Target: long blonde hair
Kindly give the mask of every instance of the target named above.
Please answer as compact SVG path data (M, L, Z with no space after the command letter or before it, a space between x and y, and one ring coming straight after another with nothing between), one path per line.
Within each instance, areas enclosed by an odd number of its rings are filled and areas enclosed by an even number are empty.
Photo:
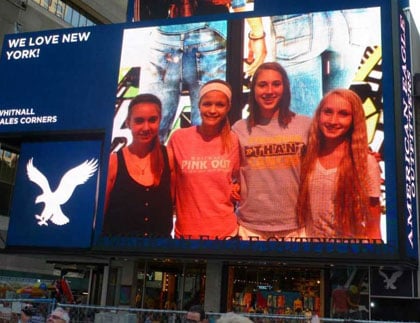
M350 103L352 111L352 125L346 136L346 153L339 163L336 177L334 205L335 222L334 226L337 231L338 237L343 237L364 238L366 229L364 225L369 213L369 199L367 193L367 167L368 149L366 122L362 102L359 96L353 91L346 89L334 89L326 94L319 104L315 113L310 130L307 150L302 163L301 174L301 184L297 207L297 211L299 223L301 227L312 220L310 205L310 185L316 162L318 158L324 142L324 137L319 127L319 122L321 110L325 104L326 99L332 95L337 95Z
M159 186L164 167L164 159L161 146L161 141L160 143L158 134L153 141L151 150L150 155L150 159L151 171L153 175L153 186ZM130 119L133 107L139 104L144 103L150 103L154 104L157 108L158 113L160 120L162 117L162 104L159 98L152 94L146 93L135 96L131 101L128 107L128 111L126 120Z

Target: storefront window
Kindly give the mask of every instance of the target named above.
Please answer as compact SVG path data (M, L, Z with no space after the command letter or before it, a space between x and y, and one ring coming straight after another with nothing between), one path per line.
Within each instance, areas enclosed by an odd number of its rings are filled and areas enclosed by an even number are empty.
M326 299L331 299L331 304L325 304L331 308L329 309L330 317L334 318L358 320L369 320L369 277L368 268L352 267L348 267L346 268L330 270L330 277L329 282L330 286L329 291L330 295L326 295Z
M19 156L17 152L13 148L0 144L0 216L9 216L9 212L11 200L11 196L15 182L16 170L17 161Z
M300 314L308 310L314 313L320 314L321 305L320 298L321 270L295 269L280 269L276 267L233 266L229 268L229 276L228 303L228 311L242 312L251 313L249 312L279 314L289 314L293 315Z
M179 262L169 259L158 260L139 262L138 266L137 275L136 307L143 308L180 310L187 309L192 305L204 303L205 280L206 263L199 262L185 263Z
M185 271L185 275L183 291L182 309L188 310L191 306L199 304L204 304L205 287L206 275L205 276L206 269L206 265L198 263L192 263L186 264Z
M115 305L117 301L116 296L117 298L117 288L119 281L119 268L110 268L109 275L108 285L107 294L107 304L111 305Z

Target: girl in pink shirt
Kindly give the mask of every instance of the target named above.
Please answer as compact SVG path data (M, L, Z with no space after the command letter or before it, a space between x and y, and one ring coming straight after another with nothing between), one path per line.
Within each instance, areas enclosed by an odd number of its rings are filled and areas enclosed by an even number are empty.
M173 192L176 208L175 236L179 238L192 239L223 239L237 234L237 221L231 196L232 184L237 175L239 167L239 146L237 136L231 131L228 117L228 113L231 107L231 90L229 84L221 80L213 80L206 83L200 90L199 108L202 121L201 125L177 130L171 137L168 144L168 151L172 166Z

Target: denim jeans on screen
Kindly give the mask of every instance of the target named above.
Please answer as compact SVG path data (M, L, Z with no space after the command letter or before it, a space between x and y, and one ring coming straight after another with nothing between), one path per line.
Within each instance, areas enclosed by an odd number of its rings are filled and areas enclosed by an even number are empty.
M381 40L379 8L368 8L310 13L306 14L274 16L272 21L275 37L275 56L277 61L284 66L290 79L292 96L291 109L295 112L311 116L323 95L331 89L340 87L348 88L351 83L359 65L366 47L370 45L379 45Z
M181 32L183 25L171 26L170 30L157 29L150 51L150 60L141 75L140 91L154 93L161 99L163 107L162 112L162 119L159 134L161 141L166 141L173 124L179 102L179 98L183 90L188 90L191 103L191 124L196 125L202 123L198 107L199 89L203 84L212 79L226 79L226 31L227 25L224 21L217 29L207 24L197 22L196 28L192 28L194 24L185 24L185 32Z

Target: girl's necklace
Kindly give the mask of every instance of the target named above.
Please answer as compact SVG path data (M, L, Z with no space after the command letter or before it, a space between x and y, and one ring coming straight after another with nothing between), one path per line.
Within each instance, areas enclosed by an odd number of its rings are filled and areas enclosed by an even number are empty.
M133 170L135 169L139 171L139 176L144 176L147 168L150 164L150 153L146 153L145 157L141 157L135 152L134 148L133 148L129 146L128 149L131 156L130 158L132 166L133 166Z
M149 163L149 156L146 157L142 159L142 160L146 161L144 162L144 166L142 167L141 163L139 161L138 166L140 170L140 175L145 175L145 171Z

